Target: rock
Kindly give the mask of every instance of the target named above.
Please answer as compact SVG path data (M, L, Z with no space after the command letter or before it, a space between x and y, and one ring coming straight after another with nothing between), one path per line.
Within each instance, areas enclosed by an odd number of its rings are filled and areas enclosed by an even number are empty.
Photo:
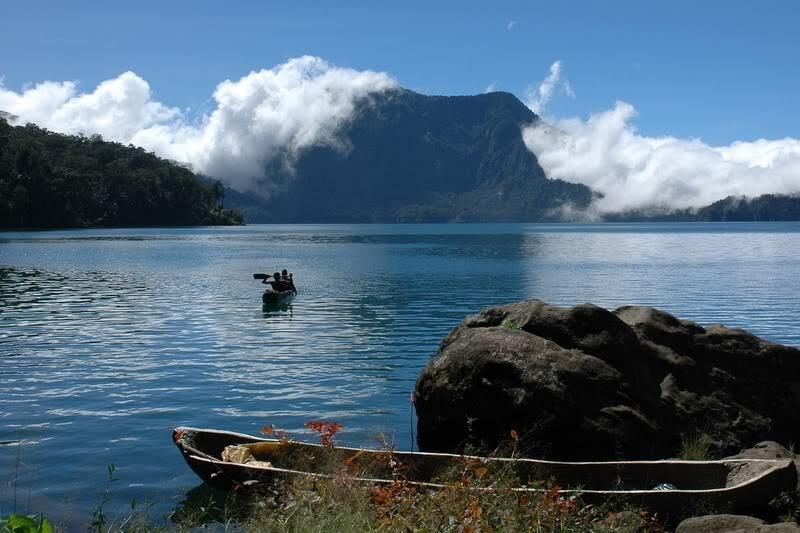
M766 524L763 520L748 516L723 514L719 515L710 515L688 518L679 523L674 533L726 533L736 531L748 532L753 531Z
M769 524L760 519L748 516L724 514L720 515L709 515L689 518L682 521L677 527L674 533L739 533L752 532L775 533L783 532L790 533L796 533L800 531L796 523L792 522Z
M751 448L744 450L738 454L727 457L726 459L796 459L798 455L784 447L778 443L773 441L764 441L757 444Z
M800 498L800 458L793 452L774 441L765 441L759 443L754 446L735 455L727 457L725 459L793 459L798 473L798 482L796 494L790 496L796 501Z
M569 460L602 460L656 458L676 455L686 437L708 434L712 455L734 454L756 441L800 442L800 426L794 422L800 403L800 350L766 341L747 332L717 325L704 327L650 307L624 306L612 312L590 304L566 308L531 300L491 308L463 320L442 342L437 353L421 373L414 388L420 449L432 451L459 451L467 444L491 449L510 440L511 429L519 436L518 449L527 455Z
M762 526L756 531L766 533L800 533L800 528L796 522L784 522L768 525Z

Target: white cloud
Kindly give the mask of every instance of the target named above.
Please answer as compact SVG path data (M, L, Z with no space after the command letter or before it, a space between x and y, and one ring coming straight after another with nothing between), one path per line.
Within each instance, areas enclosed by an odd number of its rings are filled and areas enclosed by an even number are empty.
M515 20L511 20L507 23L506 27L509 31L514 29L516 25L516 21Z
M19 122L34 122L49 129L69 133L99 133L106 139L139 145L164 157L190 163L195 170L222 178L231 185L240 189L256 190L267 162L280 155L288 164L304 149L315 145L346 146L346 141L338 137L339 128L351 118L358 101L370 94L395 87L396 83L388 74L335 67L317 57L306 56L290 60L273 68L250 73L236 81L226 80L218 85L213 96L217 106L211 113L194 120L178 109L153 100L149 83L131 71L100 84L90 93L78 94L76 82L44 82L17 93L0 86L0 109L19 116ZM262 184L262 192L269 192L270 184Z
M703 206L728 196L756 196L767 193L786 194L800 192L800 140L792 138L774 140L738 141L726 146L711 146L698 139L684 139L672 137L649 137L639 134L631 122L637 116L634 106L618 101L612 109L593 115L586 121L574 118L554 121L552 125L542 122L523 128L523 135L526 145L537 157L547 176L585 184L604 195L593 207L602 213L641 208L686 208Z
M527 87L525 94L525 103L535 114L542 114L550 101L557 88L562 77L562 64L560 60L557 60L551 64L549 74L537 87L531 86ZM569 82L565 79L562 86L565 94L570 97L574 98L575 94Z
M565 95L571 98L576 98L576 95L569 81L565 79L563 85L563 91Z
M496 80L494 81L488 85L484 91L484 93L488 93L495 92L497 89L497 82Z
M55 82L47 81L31 87L24 88L20 94L5 89L0 84L0 110L24 117L26 121L38 123L42 123L54 113L75 94L76 83L71 81L63 82Z

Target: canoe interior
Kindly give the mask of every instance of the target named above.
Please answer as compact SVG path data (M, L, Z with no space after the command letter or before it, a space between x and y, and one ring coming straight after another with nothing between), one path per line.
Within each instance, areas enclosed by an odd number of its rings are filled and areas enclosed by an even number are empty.
M278 292L271 290L266 290L262 296L262 303L269 304L278 303L286 300L293 295L293 291L286 291Z
M346 448L325 449L317 445L289 441L284 442L225 432L204 431L180 428L181 433L175 443L198 451L219 461L224 447L231 445L248 445L256 459L270 462L275 468L320 473L333 473L344 465L356 477L390 479L397 474L409 481L437 483L451 481L466 469L509 477L521 486L539 483L584 491L651 491L658 485L667 483L682 491L705 491L730 487L746 482L775 467L777 461L659 461L570 463L521 459L464 457L455 455L402 452L387 452Z

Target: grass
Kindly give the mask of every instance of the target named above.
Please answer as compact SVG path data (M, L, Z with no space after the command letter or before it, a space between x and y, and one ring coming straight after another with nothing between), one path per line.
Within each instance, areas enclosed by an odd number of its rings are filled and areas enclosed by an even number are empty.
M453 483L440 490L421 489L400 481L386 485L369 487L350 483L346 478L330 479L305 478L294 481L284 489L285 496L280 500L256 509L242 526L249 531L320 532L324 531L411 532L423 531L462 532L493 531L533 532L556 531L562 532L627 531L662 531L658 522L644 512L616 512L605 508L582 504L578 498L562 498L557 487L543 493L520 493L508 487L497 487L493 492L479 492L467 484Z
M700 461L713 459L711 451L714 444L713 440L707 433L695 433L682 436L681 450L678 456L682 459Z

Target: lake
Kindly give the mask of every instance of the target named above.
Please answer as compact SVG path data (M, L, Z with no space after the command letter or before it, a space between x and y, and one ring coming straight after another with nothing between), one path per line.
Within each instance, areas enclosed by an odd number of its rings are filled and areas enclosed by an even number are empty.
M165 516L199 483L171 442L171 428L180 425L221 428L256 434L268 422L301 439L314 439L303 429L306 421L324 418L344 425L337 442L373 446L382 432L402 449L411 449L415 422L410 396L416 378L444 335L466 315L491 305L532 297L563 305L591 302L609 308L627 304L652 305L697 322L742 327L773 341L800 346L800 294L798 290L800 223L681 223L671 224L278 225L208 228L114 229L0 233L0 513L45 511L52 519L77 528L85 525L99 503L111 463L118 467L106 511L125 513L132 499L153 504L153 515ZM300 294L283 308L261 308L262 285L251 274L282 269L292 270Z

